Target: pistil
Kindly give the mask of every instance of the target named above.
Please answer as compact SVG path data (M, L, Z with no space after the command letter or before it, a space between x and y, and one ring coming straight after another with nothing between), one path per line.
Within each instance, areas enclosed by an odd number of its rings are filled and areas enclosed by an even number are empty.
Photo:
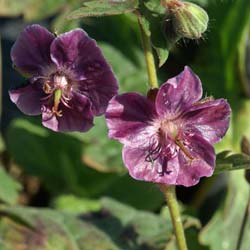
M59 88L55 90L54 95L54 106L52 108L52 113L59 117L63 116L62 115L62 110L58 110L62 95L62 90Z

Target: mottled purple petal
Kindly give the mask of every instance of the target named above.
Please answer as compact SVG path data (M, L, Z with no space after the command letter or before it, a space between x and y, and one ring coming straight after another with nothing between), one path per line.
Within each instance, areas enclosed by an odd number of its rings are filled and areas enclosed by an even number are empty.
M202 96L202 88L200 80L197 75L194 74L190 68L186 66L183 72L179 74L179 75L175 77L170 79L160 87L159 91L156 98L156 109L159 116L167 118L172 119L176 117L188 108L194 103L198 101Z
M36 83L32 84L28 84L27 86L23 87L13 90L9 91L10 98L12 102L16 104L19 109L24 113L28 115L36 115L41 114L42 98L46 97L45 96L45 95L40 84L39 83Z
M13 46L11 50L11 57L14 64L20 71L27 74L36 75L41 75L46 74L49 67L52 63L50 57L50 45L54 39L54 35L44 28L39 25L31 25L26 27L21 33Z
M156 134L157 128L152 125L152 122L155 116L155 111L153 103L143 96L139 94L135 93L127 93L122 95L118 95L111 99L106 112L106 119L107 125L109 129L109 137L116 139L125 144L134 145L142 145L149 142L150 138Z
M230 118L230 114L231 110L229 105L226 100L222 99L218 99L213 101L208 101L194 105L190 108L184 116L183 119L184 120L186 129L195 133L199 133L208 141L213 144L219 142L225 134L229 126Z
M99 76L111 73L111 69L104 58L100 49L97 45L95 41L88 36L86 32L81 29L76 29L69 32L59 35L53 42L51 46L51 57L53 61L58 67L63 69L68 68L74 75L75 80L97 79L95 78ZM110 76L110 80L116 82L115 78Z
M101 75L95 78L90 78L86 80L79 82L77 93L78 92L86 96L91 100L92 104L92 108L93 114L97 116L100 115L104 114L107 108L109 102L112 97L117 94L118 88L118 86L111 71L106 71Z
M136 148L128 146L124 146L123 151L123 160L128 170L130 175L135 179L157 183L162 183L170 185L176 183L177 175L178 175L179 167L178 158L176 157L168 161L165 157L161 157L157 158L154 162L150 162L145 160L147 156L147 149L142 147L138 147Z
M180 149L178 156L180 167L176 184L186 186L192 186L198 183L201 177L207 177L211 176L214 170L215 164L215 152L213 146L203 138L197 135L188 138L189 145L187 147L188 153L194 157L191 159Z
M89 130L93 125L93 115L91 111L91 105L88 98L79 94L74 93L72 98L68 104L70 108L66 107L61 103L59 106L59 110L62 110L62 116L60 117L53 115L51 115L51 108L45 106L42 115L42 122L44 126L55 131L68 132L73 131L77 131L84 132Z

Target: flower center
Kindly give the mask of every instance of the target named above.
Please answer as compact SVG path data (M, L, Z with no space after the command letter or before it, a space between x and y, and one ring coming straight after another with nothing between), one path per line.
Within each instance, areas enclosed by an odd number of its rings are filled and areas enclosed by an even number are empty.
M59 110L59 104L61 103L69 108L68 102L70 101L71 97L71 91L72 87L69 80L68 79L65 75L55 74L45 80L43 86L43 90L46 95L47 93L47 96L43 99L48 101L49 103L52 102L53 104L51 113L54 115L61 117L63 114L62 115L62 110Z
M162 134L166 137L167 137L172 140L176 140L175 139L178 134L178 127L175 123L174 121L172 121L166 120L162 122L161 125L160 129Z

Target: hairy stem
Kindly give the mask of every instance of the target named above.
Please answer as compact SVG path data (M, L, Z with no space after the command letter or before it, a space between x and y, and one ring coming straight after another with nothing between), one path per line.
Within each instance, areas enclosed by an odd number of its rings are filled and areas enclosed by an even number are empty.
M162 184L160 186L161 191L164 193L166 200L170 213L173 226L175 232L176 240L178 247L179 250L186 250L188 249L187 246L184 231L183 227L180 213L177 199L176 197L175 186L171 185L172 186L166 186Z
M155 65L154 58L152 50L151 41L149 36L144 32L143 28L139 19L141 17L138 17L138 21L141 33L142 41L142 43L144 51L145 58L149 83L151 89L156 88L158 88L158 83Z

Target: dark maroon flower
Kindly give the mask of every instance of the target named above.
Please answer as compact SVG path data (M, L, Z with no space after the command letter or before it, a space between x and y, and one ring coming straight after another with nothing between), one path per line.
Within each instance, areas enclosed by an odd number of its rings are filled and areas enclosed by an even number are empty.
M109 130L109 136L118 140L124 144L123 153L123 160L131 176L136 179L165 184L191 186L199 182L200 177L212 175L215 165L215 152L212 145L220 140L225 134L229 126L230 106L224 99L213 100L212 98L208 98L201 100L202 94L202 87L199 78L192 72L190 68L185 67L184 71L176 77L170 79L161 86L156 96L155 102L137 93L128 93L116 96L112 98L107 109L106 116L107 123Z
M42 121L43 125L55 131L88 131L93 125L93 117L101 115L105 112L109 100L117 93L118 87L117 82L110 67L104 58L101 51L97 46L96 42L92 39L81 29L76 29L60 35L56 37L46 29L38 25L30 25L22 32L12 48L11 53L12 60L17 69L29 77L27 86L9 91L11 100L15 103L22 112L29 115L37 115L42 113Z

